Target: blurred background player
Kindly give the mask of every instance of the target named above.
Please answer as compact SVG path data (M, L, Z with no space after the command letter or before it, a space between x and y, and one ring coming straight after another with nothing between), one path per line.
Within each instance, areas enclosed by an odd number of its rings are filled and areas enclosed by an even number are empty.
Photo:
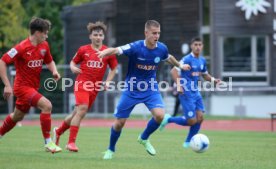
M139 40L123 46L115 48L110 48L98 53L100 58L110 55L115 54L119 55L123 54L129 57L127 77L125 81L127 85L127 89L122 94L114 114L116 118L114 123L111 129L109 146L102 159L112 159L113 154L115 151L115 146L119 138L126 121L134 107L140 103L144 103L151 112L153 116L149 121L146 128L138 138L138 142L144 146L150 155L155 155L156 153L148 138L159 126L163 119L164 115L164 104L160 93L158 89L158 85L156 81L156 71L160 62L162 61L166 61L173 65L182 68L180 69L188 68L178 62L173 56L168 54L168 50L166 45L158 41L160 36L160 24L154 20L148 20L145 25L145 40Z
M220 82L220 79L216 79L209 74L207 70L206 61L204 57L201 54L203 47L203 43L201 39L196 37L192 39L190 47L191 47L192 52L181 59L180 64L186 64L190 65L191 69L189 70L181 70L178 68L174 67L171 71L172 76L177 85L178 85L179 99L181 103L183 111L183 115L180 117L172 117L168 114L166 114L163 121L160 126L160 130L163 130L165 126L169 123L173 123L184 126L191 126L187 137L184 143L183 142L183 147L188 148L191 138L196 134L197 134L200 129L201 124L203 120L203 113L205 110L203 103L202 97L198 89L198 81L201 75L206 81L210 81L216 84ZM181 72L179 77L179 71Z
M75 86L74 91L76 102L76 106L74 110L71 114L67 116L59 128L54 128L54 140L57 145L59 144L59 138L66 130L70 128L69 140L66 147L69 151L78 152L78 148L75 143L81 121L84 117L92 105L97 95L100 88L97 88L95 84L101 82L104 76L107 66L111 69L106 79L105 83L105 87L108 88L108 84L114 77L116 73L116 68L118 63L115 55L110 55L102 59L98 58L97 51L103 50L107 48L104 44L103 46L104 35L106 31L106 25L103 23L98 21L98 22L88 24L87 28L89 32L89 37L92 43L80 47L70 63L70 68L73 73L78 75L75 82ZM80 68L76 67L80 62ZM90 84L94 87L86 87Z
M175 82L173 84L172 94L175 98L175 103L173 113L172 117L173 115L173 117L177 115L179 111L180 101L178 95L179 97L179 92L177 90L177 86Z
M50 136L51 126L51 117L52 105L50 101L38 92L40 81L40 76L42 68L44 62L52 73L52 74L56 81L60 79L60 76L56 68L55 62L53 61L48 44L46 40L48 37L48 32L50 29L51 25L50 21L40 18L32 18L29 25L30 35L29 37L22 41L7 52L3 56L0 60L0 75L3 82L5 86L4 89L4 98L7 99L13 92L16 97L16 105L13 113L9 114L5 119L0 129L0 136L2 136L9 131L15 126L17 122L21 121L28 112L31 106L41 109L40 120L42 133L45 140L45 146L46 150L53 153L60 152L61 148L55 145ZM11 64L14 63L16 71L16 74L14 82L14 89L12 89L11 85L7 77L7 64Z

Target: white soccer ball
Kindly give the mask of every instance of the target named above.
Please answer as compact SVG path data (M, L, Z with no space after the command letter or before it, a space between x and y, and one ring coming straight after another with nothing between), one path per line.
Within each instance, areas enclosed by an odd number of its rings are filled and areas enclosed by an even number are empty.
M209 144L210 144L209 140L207 136L203 134L197 134L193 136L190 142L190 146L192 150L198 153L200 153L204 152L209 148Z

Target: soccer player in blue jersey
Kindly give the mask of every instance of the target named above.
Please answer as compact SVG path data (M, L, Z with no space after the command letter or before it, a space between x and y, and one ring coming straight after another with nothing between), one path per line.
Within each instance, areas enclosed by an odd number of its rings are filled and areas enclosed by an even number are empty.
M179 117L171 117L169 114L165 114L164 120L162 122L159 129L162 131L168 123L173 123L184 126L191 126L187 137L183 145L184 149L185 148L189 147L190 139L200 130L201 124L203 120L203 112L205 111L203 103L202 97L198 89L198 81L201 75L203 76L204 80L212 82L216 84L220 82L220 79L216 79L208 73L206 64L206 60L201 54L203 47L203 43L201 39L196 37L192 39L191 44L191 48L192 52L181 59L180 64L186 64L190 65L191 69L189 70L181 70L176 67L172 68L171 73L174 80L179 86L178 88L179 96L180 101L183 108L183 115Z
M164 117L164 104L160 93L158 90L158 85L156 81L156 71L158 66L161 61L166 61L175 66L186 70L190 69L189 65L180 64L171 54L170 56L166 45L158 41L160 34L160 24L154 20L148 20L145 24L145 40L140 40L115 48L110 48L98 52L100 58L106 56L115 54L119 55L124 54L129 58L128 65L128 71L125 82L126 82L127 89L123 92L114 114L116 119L111 128L110 140L108 150L104 154L103 159L112 159L113 154L115 151L115 146L120 136L123 127L133 108L140 103L144 103L151 112L153 116L149 121L146 128L138 138L138 142L143 145L148 153L153 156L157 153L149 140L149 136L158 128Z

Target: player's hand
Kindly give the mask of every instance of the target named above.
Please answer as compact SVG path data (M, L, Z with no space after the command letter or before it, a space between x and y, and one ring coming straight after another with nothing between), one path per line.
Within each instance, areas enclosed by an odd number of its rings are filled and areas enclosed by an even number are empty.
M12 88L11 86L6 86L5 85L4 90L3 96L6 101L12 94L13 93Z
M186 71L191 69L190 65L188 64L180 64L180 67L181 69Z
M99 56L97 57L101 59L108 55L108 50L106 49L102 51L97 51L97 53L95 53Z
M74 74L78 74L82 73L81 69L75 66L71 66L71 68L70 66L71 70Z
M214 83L215 81L215 84L218 84L222 82L220 79L215 79Z
M59 73L57 72L53 72L53 76L56 82L57 81L61 78L61 77Z

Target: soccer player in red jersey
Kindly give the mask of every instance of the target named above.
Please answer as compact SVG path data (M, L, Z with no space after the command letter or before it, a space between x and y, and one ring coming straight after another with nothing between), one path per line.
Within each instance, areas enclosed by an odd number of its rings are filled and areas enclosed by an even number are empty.
M81 121L84 117L92 105L96 97L99 90L97 83L101 82L104 76L107 66L111 69L106 79L105 87L108 87L108 85L113 78L116 72L116 68L118 63L115 55L109 56L103 59L98 58L97 51L101 51L107 48L107 46L103 45L104 35L106 31L106 25L103 23L98 21L98 22L88 24L87 28L89 32L89 37L92 43L80 47L70 63L70 67L72 72L78 75L75 82L74 95L75 93L76 105L75 110L69 115L64 120L60 127L53 129L54 137L53 139L58 146L59 142L59 138L66 130L70 128L69 139L66 148L70 151L74 152L78 152L78 148L75 143ZM79 69L76 64L81 64Z
M9 114L5 119L0 129L0 137L4 136L4 134L11 130L15 126L17 122L21 121L28 112L31 106L41 109L40 120L41 128L43 136L45 140L45 146L46 150L53 153L60 152L61 148L57 146L51 139L50 135L51 127L51 116L52 106L50 101L38 92L40 81L40 75L42 68L43 63L45 63L55 79L56 80L60 80L60 75L57 70L55 63L52 58L50 51L49 46L46 40L48 37L48 32L50 29L51 25L50 21L40 18L32 18L29 24L30 36L16 45L6 53L3 56L0 60L0 76L5 86L4 89L4 98L7 99L13 92L16 97L16 105L13 113ZM16 74L14 82L14 88L12 89L11 85L7 77L7 64L11 64L14 63L16 71Z

